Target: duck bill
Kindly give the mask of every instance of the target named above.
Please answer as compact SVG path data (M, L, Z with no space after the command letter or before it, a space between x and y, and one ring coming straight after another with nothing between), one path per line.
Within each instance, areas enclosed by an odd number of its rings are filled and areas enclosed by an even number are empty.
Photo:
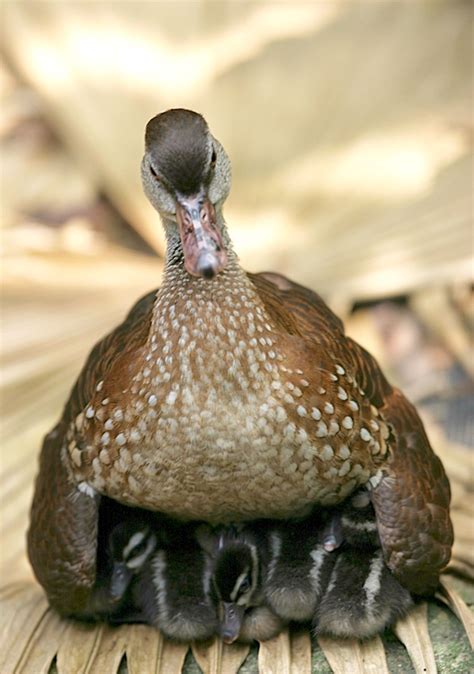
M221 607L221 628L220 630L222 638L225 644L230 644L237 640L240 634L245 608L231 602L222 602Z
M227 263L227 254L216 221L215 209L207 196L203 193L187 197L179 196L177 200L176 215L184 254L185 268L191 275L211 279L224 269Z

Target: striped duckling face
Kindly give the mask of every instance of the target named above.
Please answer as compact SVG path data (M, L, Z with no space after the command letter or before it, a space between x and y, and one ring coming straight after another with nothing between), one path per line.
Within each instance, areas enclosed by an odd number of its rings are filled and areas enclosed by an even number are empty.
M247 610L259 604L261 597L261 568L256 541L252 541L248 531L246 536L239 527L229 526L213 531L209 528L202 529L199 538L201 545L206 549L211 561L210 593L216 603L219 621L219 633L225 643L232 643L239 638Z
M227 545L222 541L222 546L215 561L215 566L212 578L213 588L217 598L221 637L225 643L232 643L239 637L246 610L257 603L257 597L259 586L259 565L257 548L247 542L232 542Z
M132 579L142 568L157 546L157 539L149 525L142 521L133 519L129 519L116 525L110 533L108 544L108 551L111 562L110 593L112 601L119 602L123 597Z

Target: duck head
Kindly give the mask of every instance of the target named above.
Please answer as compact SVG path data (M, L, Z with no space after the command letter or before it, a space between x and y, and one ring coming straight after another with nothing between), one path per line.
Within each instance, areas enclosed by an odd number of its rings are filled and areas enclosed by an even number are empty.
M221 145L211 134L204 118L195 112L183 109L172 109L157 115L148 122L145 135L145 154L141 165L142 180L145 193L152 204L161 216L169 243L180 241L185 267L190 275L211 279L226 267L228 259L222 228L221 208L230 190L231 176L230 161Z

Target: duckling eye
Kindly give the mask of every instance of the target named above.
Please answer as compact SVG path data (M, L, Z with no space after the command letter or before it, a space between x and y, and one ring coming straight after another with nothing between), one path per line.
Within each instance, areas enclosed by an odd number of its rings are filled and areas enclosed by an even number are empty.
M147 547L147 541L145 538L142 542L134 547L130 556L135 556L145 551Z
M242 582L240 585L239 589L240 593L244 593L248 591L250 587L250 581L248 575Z

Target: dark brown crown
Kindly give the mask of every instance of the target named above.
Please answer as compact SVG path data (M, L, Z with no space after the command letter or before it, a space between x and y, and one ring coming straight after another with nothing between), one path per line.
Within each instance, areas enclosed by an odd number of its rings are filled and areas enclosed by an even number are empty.
M192 111L184 109L171 109L152 118L146 126L145 139L145 146L152 167L158 178L163 180L167 188L185 195L195 194L208 179L210 164L210 145L209 130L206 122L202 116Z

